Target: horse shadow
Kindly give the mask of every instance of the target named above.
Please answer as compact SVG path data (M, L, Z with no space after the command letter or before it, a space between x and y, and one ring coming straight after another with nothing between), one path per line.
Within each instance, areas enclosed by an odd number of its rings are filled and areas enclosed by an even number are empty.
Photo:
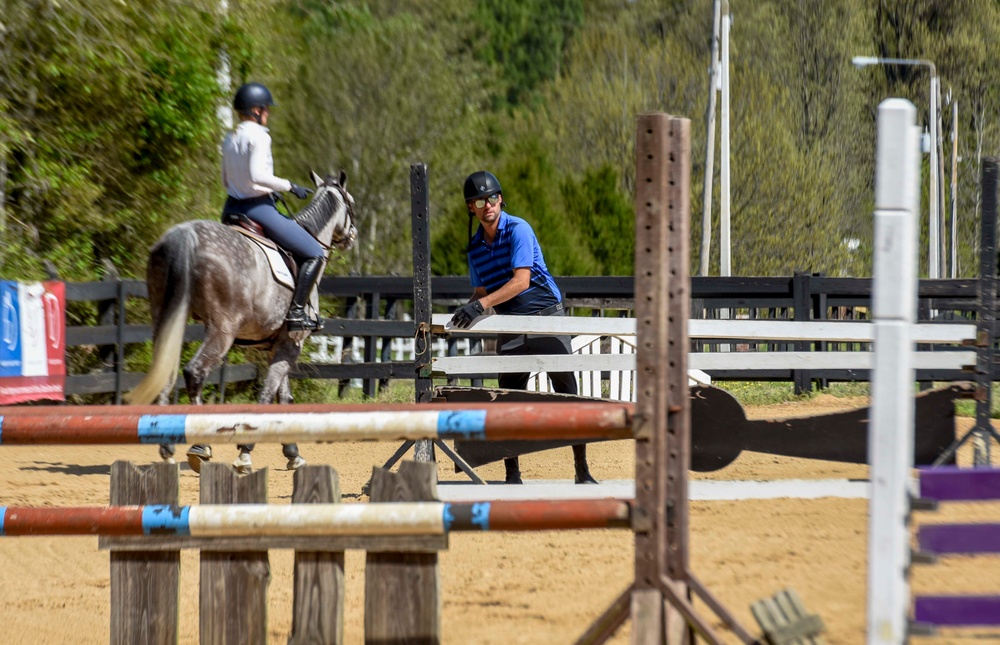
M37 466L24 466L19 469L23 471L40 471L74 476L105 475L110 476L111 466L106 464L90 465L68 464L60 462L36 462Z

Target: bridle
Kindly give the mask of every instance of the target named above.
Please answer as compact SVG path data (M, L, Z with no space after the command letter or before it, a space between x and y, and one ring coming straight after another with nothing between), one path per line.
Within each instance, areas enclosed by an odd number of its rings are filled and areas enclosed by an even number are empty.
M331 245L326 247L326 251L330 251L334 246L338 246L346 240L353 240L356 236L356 224L353 199L346 190L340 183L335 181L332 185L336 188L347 211L349 226L343 228L339 235L335 232L331 240Z
M336 181L332 181L328 184L324 184L323 187L329 187L336 188L341 200L345 207L347 212L349 226L343 227L342 231L348 231L339 234L335 231L331 238L331 242L328 244L319 238L316 234L306 228L307 232L317 241L324 250L328 256L331 251L343 243L347 240L353 240L356 236L356 223L353 200L345 188ZM277 200L281 201L288 213L292 212L281 193L274 192L273 194ZM352 236L351 230L355 232Z

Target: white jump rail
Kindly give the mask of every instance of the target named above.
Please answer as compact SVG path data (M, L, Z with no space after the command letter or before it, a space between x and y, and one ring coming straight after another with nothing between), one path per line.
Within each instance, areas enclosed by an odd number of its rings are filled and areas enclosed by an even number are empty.
M837 342L872 342L874 338L874 323L861 321L796 321L755 319L715 320L691 319L688 326L690 338L708 340L753 340ZM493 335L499 333L521 334L583 334L624 337L636 336L635 318L621 318L518 316L489 315L478 318L470 328L458 331L448 324L451 318L451 314L433 314L433 327L436 332L460 332L464 334ZM913 340L918 343L951 343L958 344L975 340L975 324L949 323L920 323L915 326Z
M708 340L727 339L754 341L794 341L872 343L875 338L875 326L873 322L838 321L721 320L690 320L689 337ZM626 371L635 369L635 354L591 354L563 356L467 356L436 358L432 364L433 373L443 375L555 371ZM870 351L767 351L752 350L744 352L689 353L689 368L696 370L738 369L742 370L805 369L874 369L874 354ZM461 333L490 335L501 333L560 334L615 337L627 342L635 337L635 319L625 318L510 316L483 316ZM916 343L931 345L970 345L976 338L976 325L961 323L922 323L914 326L911 340ZM969 369L976 363L975 349L953 349L949 351L914 351L913 366L918 369L955 370ZM449 314L436 314L432 320L436 331L451 332Z

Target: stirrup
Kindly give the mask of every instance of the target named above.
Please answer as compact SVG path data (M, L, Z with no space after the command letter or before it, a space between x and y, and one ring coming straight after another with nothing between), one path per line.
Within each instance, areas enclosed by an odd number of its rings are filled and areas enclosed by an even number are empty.
M288 332L309 331L315 331L320 330L324 327L324 322L322 318L311 319L307 315L301 318L297 317L293 318L285 318Z

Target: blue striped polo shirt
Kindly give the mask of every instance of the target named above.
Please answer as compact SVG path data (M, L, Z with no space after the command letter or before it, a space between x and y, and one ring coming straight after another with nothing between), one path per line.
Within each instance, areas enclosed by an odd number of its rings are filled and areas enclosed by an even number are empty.
M530 287L508 301L495 305L498 314L519 315L534 314L561 301L561 294L546 266L541 249L531 226L524 220L501 211L497 232L492 244L485 243L482 225L478 228L469 245L468 257L471 283L474 288L483 287L488 294L496 291L513 278L515 268L531 268Z

